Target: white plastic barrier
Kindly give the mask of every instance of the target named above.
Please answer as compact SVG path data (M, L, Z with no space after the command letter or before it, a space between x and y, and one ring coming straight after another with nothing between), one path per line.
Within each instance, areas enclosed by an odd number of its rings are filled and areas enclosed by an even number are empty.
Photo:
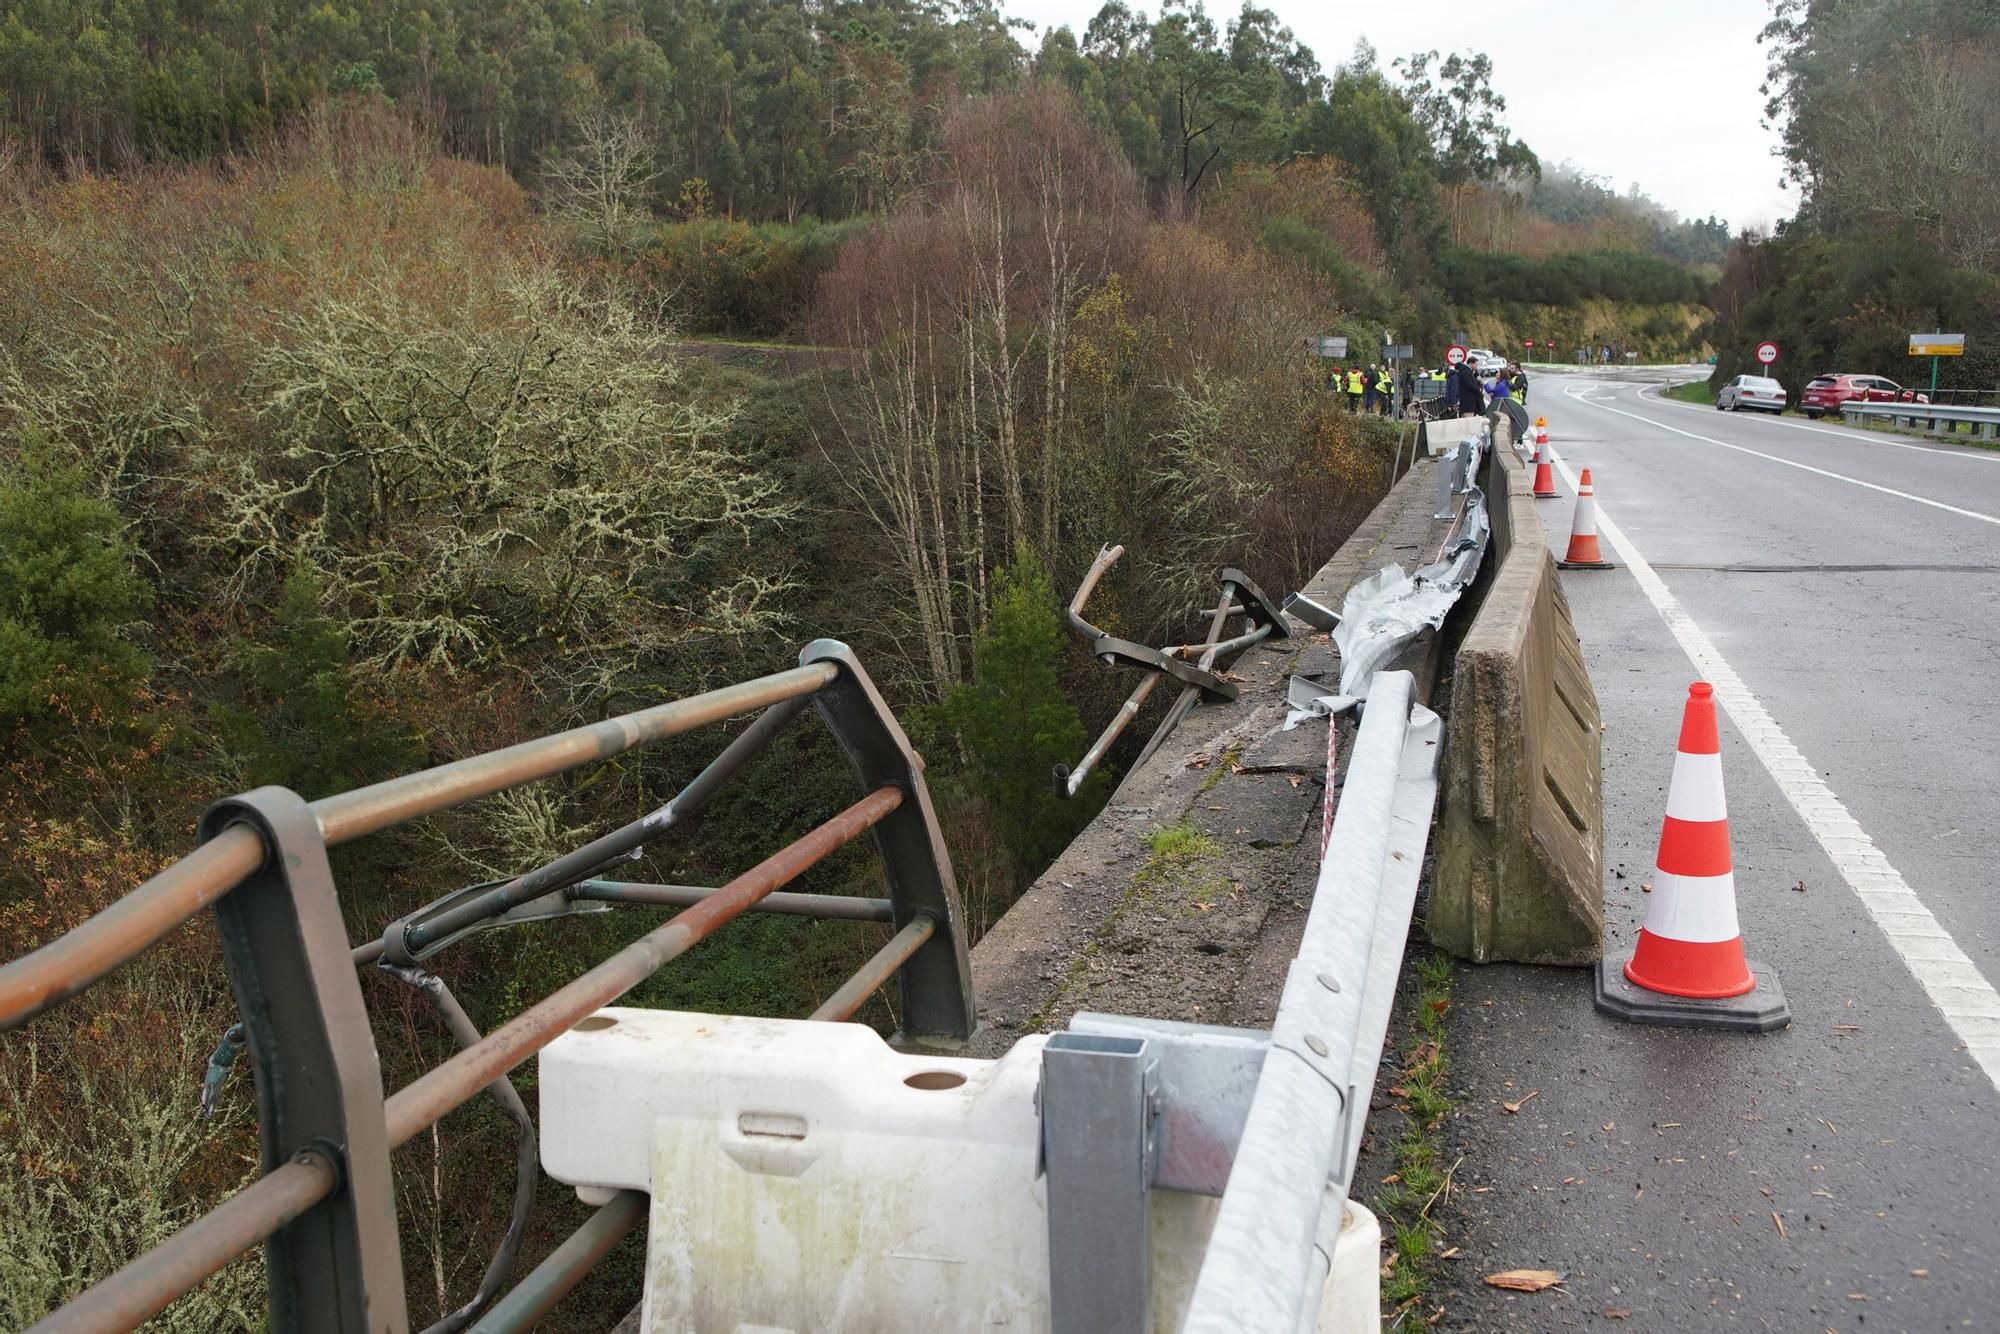
M1466 416L1425 422L1422 426L1423 436L1429 457L1438 457L1450 452L1462 440L1478 437L1486 428L1486 419L1482 416Z
M1026 1036L999 1062L904 1055L861 1026L613 1008L599 1012L547 1048L539 1060L545 1170L591 1199L622 1188L652 1193L643 1325L650 1334L852 1331L1046 1330L1050 1328L1048 1238L1037 1098L1045 1037ZM1153 1329L1179 1330L1219 1203L1213 1198L1156 1188L1150 1192ZM1316 1327L1325 1334L1353 1334L1378 1328L1379 1227L1367 1210L1349 1204Z

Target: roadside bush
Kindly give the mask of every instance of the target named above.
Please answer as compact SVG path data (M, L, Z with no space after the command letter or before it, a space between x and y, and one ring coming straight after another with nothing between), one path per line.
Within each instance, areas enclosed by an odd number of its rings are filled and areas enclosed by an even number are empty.
M655 226L634 265L635 276L661 297L688 333L772 339L792 333L805 317L817 278L832 266L841 242L867 225L864 218L829 225L810 218L793 224L751 224L730 219L706 218Z

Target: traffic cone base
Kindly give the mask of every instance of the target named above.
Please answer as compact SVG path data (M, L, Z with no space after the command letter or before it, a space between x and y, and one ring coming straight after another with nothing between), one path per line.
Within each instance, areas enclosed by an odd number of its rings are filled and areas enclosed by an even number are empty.
M1700 998L1663 994L1631 981L1620 961L1606 957L1595 969L1593 998L1597 1010L1628 1022L1652 1025L1709 1028L1749 1032L1771 1032L1791 1023L1790 1010L1776 973L1752 958L1744 961L1753 979L1753 990L1732 997Z
M1744 954L1738 920L1717 718L1711 685L1701 681L1689 686L1645 919L1632 954L1622 961L1600 960L1593 996L1599 1010L1631 1022L1767 1031L1789 1023L1789 1011L1775 976L1751 963Z

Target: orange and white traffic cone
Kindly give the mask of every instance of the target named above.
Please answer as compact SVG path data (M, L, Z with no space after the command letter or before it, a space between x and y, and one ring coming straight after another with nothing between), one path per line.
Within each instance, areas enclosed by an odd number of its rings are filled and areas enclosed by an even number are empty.
M1545 416L1538 416L1535 421L1534 432L1534 455L1538 457L1547 450L1548 435Z
M1571 536L1566 556L1558 563L1562 569L1603 569L1614 567L1601 556L1598 543L1596 512L1591 470L1585 467L1580 475Z
M1535 499L1556 498L1559 494L1555 486L1550 449L1546 442L1546 431L1542 430L1539 435L1535 457L1535 469L1533 495Z
M1634 1022L1767 1031L1789 1024L1790 1013L1775 975L1745 958L1738 922L1713 687L1698 681L1689 688L1647 913L1633 954L1620 965L1606 958L1598 966L1595 998L1598 1009Z

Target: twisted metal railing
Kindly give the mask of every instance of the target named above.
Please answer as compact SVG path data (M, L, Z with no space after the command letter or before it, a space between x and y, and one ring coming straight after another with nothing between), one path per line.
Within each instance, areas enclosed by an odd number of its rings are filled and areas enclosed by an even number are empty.
M1215 669L1220 658L1272 637L1287 638L1289 633L1278 610L1248 576L1233 568L1222 569L1220 599L1210 616L1207 634L1202 643L1155 648L1112 636L1083 618L1083 609L1104 574L1125 554L1122 544L1102 547L1068 605L1066 619L1070 630L1089 644L1092 655L1105 665L1139 668L1143 676L1075 767L1056 765L1053 776L1056 794L1071 798L1140 710L1163 676L1180 681L1182 689L1133 765L1135 769L1148 759L1203 698L1225 703L1237 698L1237 687ZM1228 620L1240 616L1246 619L1250 628L1225 641L1221 636Z
M848 647L824 639L807 646L796 668L308 803L287 789L267 787L219 802L202 820L198 848L69 933L0 968L0 1030L12 1029L80 993L202 911L212 907L241 1017L211 1062L210 1096L240 1048L255 1071L263 1176L32 1327L33 1334L131 1330L252 1247L265 1246L273 1330L402 1332L408 1327L389 1154L485 1089L520 1127L519 1168L509 1230L472 1300L431 1329L523 1330L545 1313L643 1216L643 1196L621 1192L495 1305L521 1239L538 1170L532 1122L507 1072L745 911L888 922L896 934L811 1017L846 1021L891 977L900 983L903 1039L948 1044L970 1036L976 1021L956 887L915 750ZM763 712L667 805L519 877L466 887L392 923L378 940L349 944L326 851L332 846L761 708ZM811 703L844 749L865 794L854 804L719 888L622 883L598 877L690 816ZM417 965L457 941L495 926L611 910L623 903L682 907L676 916L489 1033L481 1035L442 981ZM387 1097L355 968L377 965L426 996L461 1050ZM887 899L778 892L816 863L872 829L887 874Z

